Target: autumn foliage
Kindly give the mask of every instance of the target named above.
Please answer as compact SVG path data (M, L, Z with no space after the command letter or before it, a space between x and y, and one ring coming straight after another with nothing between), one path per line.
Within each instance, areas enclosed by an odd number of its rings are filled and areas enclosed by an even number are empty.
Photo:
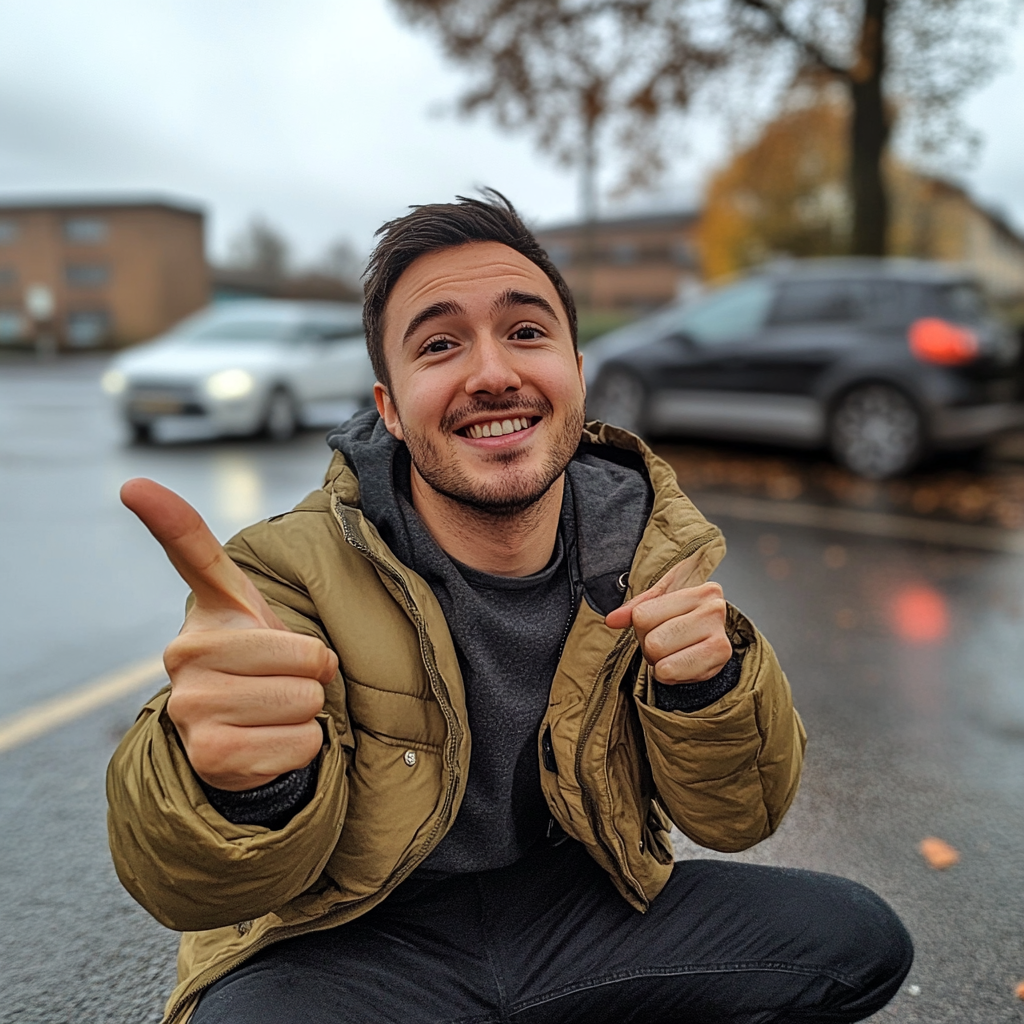
M755 141L738 152L708 183L699 238L704 271L709 279L722 278L781 254L797 257L844 254L850 247L850 208L846 183L848 172L848 112L841 98L817 95L795 99L766 127Z

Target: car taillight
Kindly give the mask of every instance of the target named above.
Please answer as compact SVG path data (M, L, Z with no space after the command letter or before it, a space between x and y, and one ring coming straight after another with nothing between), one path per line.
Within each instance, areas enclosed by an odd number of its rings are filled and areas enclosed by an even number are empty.
M972 331L939 318L929 317L916 320L910 327L908 334L909 347L913 355L921 361L941 365L959 365L972 361L978 354L980 346L978 336Z

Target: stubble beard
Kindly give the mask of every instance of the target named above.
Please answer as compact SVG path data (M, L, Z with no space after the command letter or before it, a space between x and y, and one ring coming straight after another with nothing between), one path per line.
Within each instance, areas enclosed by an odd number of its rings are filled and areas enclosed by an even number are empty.
M485 518L507 520L524 514L541 500L564 472L579 445L585 420L584 406L581 401L567 411L565 422L553 439L548 455L540 469L531 473L517 469L516 463L523 461L527 454L521 450L497 451L489 458L491 464L504 464L505 470L493 484L473 481L458 463L452 430L442 423L441 443L403 427L404 438L415 470L431 488L464 510ZM523 411L523 402L519 400L480 407L480 412L498 414L504 411ZM531 410L550 422L555 412L549 402L541 400Z

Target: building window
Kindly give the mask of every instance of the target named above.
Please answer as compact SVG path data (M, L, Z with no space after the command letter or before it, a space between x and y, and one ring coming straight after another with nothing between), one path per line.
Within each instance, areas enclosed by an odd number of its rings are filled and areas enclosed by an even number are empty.
M16 222L11 220L0 220L0 244L8 244L12 242L17 238L18 232L18 227Z
M84 244L96 244L104 242L107 237L108 230L106 221L96 218L77 217L64 220L64 234L66 241Z
M90 264L68 264L65 268L65 276L68 285L75 287L92 288L105 286L110 280L110 269L107 264L97 263Z
M612 262L616 265L623 266L635 263L638 255L636 246L631 243L624 243L620 242L613 245L611 249Z
M0 288L9 288L14 287L17 283L18 277L16 269L12 267L8 267L0 266Z
M20 310L12 309L0 309L0 344L8 344L22 340L26 335L24 319Z
M73 310L68 313L66 319L66 330L67 342L71 347L84 348L97 346L109 338L111 331L111 319L107 310Z

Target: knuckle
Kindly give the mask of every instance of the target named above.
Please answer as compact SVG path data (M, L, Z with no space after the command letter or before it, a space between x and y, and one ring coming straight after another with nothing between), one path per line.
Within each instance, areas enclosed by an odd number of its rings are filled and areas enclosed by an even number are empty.
M201 775L215 775L224 773L230 769L238 751L238 745L227 729L210 727L200 727L189 731L188 737L183 740L189 760L194 770Z
M634 628L643 631L649 630L659 623L659 612L654 608L652 608L653 601L648 601L637 606L633 610L632 616Z

